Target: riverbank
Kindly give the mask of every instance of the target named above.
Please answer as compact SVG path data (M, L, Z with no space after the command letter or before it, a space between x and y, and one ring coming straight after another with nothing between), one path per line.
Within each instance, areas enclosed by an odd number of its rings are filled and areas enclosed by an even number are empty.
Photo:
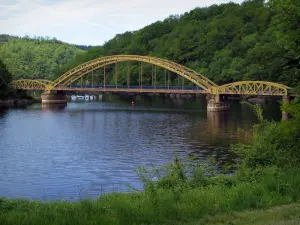
M241 212L235 212L224 214L217 215L213 216L209 216L201 220L189 223L186 223L186 225L214 225L218 224L229 225L254 225L252 224L259 225L300 225L300 204L298 203L296 204L284 205L275 207L265 210L260 210Z
M272 211L262 211L270 213L269 221L261 217L261 211L246 212L250 210L265 210L271 207L292 204L298 207L294 210L299 211L300 185L299 169L290 169L284 170L274 167L252 170L243 170L231 177L223 175L213 176L209 178L204 175L204 170L198 165L193 168L193 175L186 179L182 173L186 168L181 162L175 160L173 164L166 166L161 172L168 170L167 175L154 182L150 181L149 173L141 168L138 173L141 179L145 181L145 190L128 193L111 193L101 196L95 200L84 200L70 203L65 201L47 202L24 200L0 199L0 224L6 225L19 224L76 224L159 224L243 224L241 219L253 224L266 224L264 222L273 222ZM275 210L287 216L283 206ZM295 215L294 212L288 215ZM231 222L236 219L236 223Z
M39 103L42 101L38 99L18 99L2 100L0 98L0 108L13 108L24 107L35 103Z

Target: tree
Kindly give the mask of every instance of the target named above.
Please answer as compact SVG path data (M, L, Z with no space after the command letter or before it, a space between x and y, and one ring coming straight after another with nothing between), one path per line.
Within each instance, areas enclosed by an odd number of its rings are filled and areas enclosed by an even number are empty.
M27 78L32 79L36 79L41 78L50 79L54 77L54 73L57 67L61 67L69 62L75 58L76 54L84 51L77 49L75 46L60 42L54 39L38 37L32 39L27 36L23 38L2 35L2 39L7 40L2 45L0 40L0 59L6 64L7 68L12 75L14 79Z
M10 90L9 86L8 86L12 79L12 77L8 70L7 69L5 63L4 65L1 59L0 62L0 100L1 98L3 99L8 97Z

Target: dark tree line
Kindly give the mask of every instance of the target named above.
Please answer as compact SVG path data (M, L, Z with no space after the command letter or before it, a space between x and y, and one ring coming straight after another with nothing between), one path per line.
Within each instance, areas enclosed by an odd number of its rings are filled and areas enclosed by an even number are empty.
M5 65L0 59L0 99L3 99L8 98L11 91L11 89L9 87L9 83L10 83L12 79L12 75L10 73L7 69Z

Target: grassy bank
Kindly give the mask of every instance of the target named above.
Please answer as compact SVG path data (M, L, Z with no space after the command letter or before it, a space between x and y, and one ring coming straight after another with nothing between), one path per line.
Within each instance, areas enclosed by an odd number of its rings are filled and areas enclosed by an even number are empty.
M135 170L144 185L143 191L136 190L131 193L111 193L101 196L95 200L87 200L71 203L63 201L53 202L46 202L23 200L0 199L0 224L81 224L215 224L274 224L296 224L299 220L295 213L299 212L300 185L300 105L297 99L289 105L284 105L284 110L292 116L291 120L278 123L264 120L261 108L257 106L253 107L257 114L259 123L253 127L252 138L246 143L232 146L232 150L241 159L234 174L230 176L223 172L216 172L214 164L196 164L192 161L184 162L176 157L171 164L158 168L147 170L141 166ZM271 207L277 207L270 210L265 210ZM248 210L260 210L253 212ZM289 206L282 205L293 204Z
M285 205L278 207L274 207L270 209L266 210L259 210L242 212L235 212L213 216L209 216L201 220L190 223L186 223L186 225L222 225L254 225L252 224L261 225L300 225L300 204L291 204L289 205Z
M100 197L96 200L86 200L74 203L62 202L48 202L44 203L36 201L22 200L12 200L4 199L0 200L0 224L187 224L204 219L208 216L216 215L233 212L233 211L240 212L253 209L265 209L273 206L291 203L298 202L300 198L300 169L287 169L283 170L276 167L261 168L251 171L247 170L230 177L223 175L218 175L208 178L202 175L205 170L197 168L192 175L184 179L180 178L183 166L177 167L181 161L177 161L172 164L168 165L170 174L157 182L147 181L144 191L129 194L121 193L111 193Z
M296 203L298 204L293 204L278 206L269 209L248 211L240 212L234 212L211 215L205 216L201 219L185 222L176 221L175 223L169 222L169 224L180 225L238 225L254 225L252 224L261 225L296 225L300 224L300 204ZM57 221L56 225L57 224L108 224L106 219L98 220L93 222L89 222L85 219L81 219L82 223L78 222L74 220L68 222L65 218L64 220ZM55 224L54 221L49 223L46 221L50 219L43 219L37 220L36 218L32 220L30 224ZM11 220L11 224L23 224L16 219L16 220ZM115 221L110 224L124 224ZM148 224L147 222L143 224Z

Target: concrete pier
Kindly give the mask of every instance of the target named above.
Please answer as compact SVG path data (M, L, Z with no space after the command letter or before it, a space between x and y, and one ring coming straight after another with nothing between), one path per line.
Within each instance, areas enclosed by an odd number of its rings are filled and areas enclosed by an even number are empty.
M208 95L207 98L207 111L212 112L216 112L229 110L230 109L230 105L228 103L222 102L219 94L215 95Z
M66 94L62 91L53 91L49 92L43 92L45 93L41 94L42 104L58 104L67 103L67 98Z

